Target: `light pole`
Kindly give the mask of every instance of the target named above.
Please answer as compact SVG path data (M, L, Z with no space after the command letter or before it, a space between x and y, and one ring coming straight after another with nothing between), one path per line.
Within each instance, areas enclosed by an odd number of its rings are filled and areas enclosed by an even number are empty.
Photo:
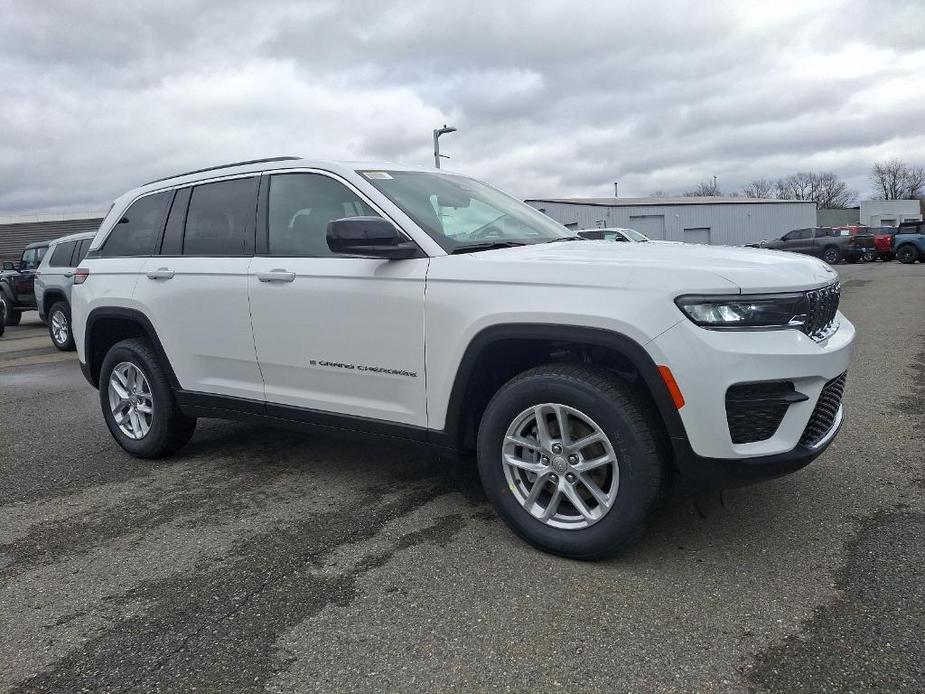
M440 167L440 162L441 156L439 150L439 137L444 134L455 132L457 130L455 127L447 126L445 123L442 128L434 129L433 132L434 152L435 166L438 170Z

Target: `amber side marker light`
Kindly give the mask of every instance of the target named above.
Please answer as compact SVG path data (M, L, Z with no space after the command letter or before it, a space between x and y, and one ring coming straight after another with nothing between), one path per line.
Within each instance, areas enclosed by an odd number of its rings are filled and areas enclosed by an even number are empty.
M658 365L657 368L673 400L675 407L679 410L685 405L685 401L680 389L669 367L665 365Z

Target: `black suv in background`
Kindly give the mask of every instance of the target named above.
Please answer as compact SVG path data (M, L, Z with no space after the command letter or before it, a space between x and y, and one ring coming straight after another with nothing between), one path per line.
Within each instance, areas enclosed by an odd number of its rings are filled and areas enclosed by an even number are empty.
M7 305L6 325L18 325L23 311L36 309L34 286L35 272L49 246L49 242L36 242L26 246L18 263L4 263L3 269L0 273L0 289Z
M873 234L862 233L852 234L850 230L841 230L828 227L817 227L792 230L778 239L762 242L761 247L813 255L832 265L836 264L844 259L848 262L856 262L867 257L876 257L876 251Z

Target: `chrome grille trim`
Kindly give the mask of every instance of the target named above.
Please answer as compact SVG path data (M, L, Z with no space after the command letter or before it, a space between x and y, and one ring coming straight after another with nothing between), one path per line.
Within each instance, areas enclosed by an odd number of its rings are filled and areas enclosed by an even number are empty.
M837 314L840 298L840 283L836 281L826 286L806 292L808 309L807 320L799 329L816 342L826 339L836 332L839 326Z

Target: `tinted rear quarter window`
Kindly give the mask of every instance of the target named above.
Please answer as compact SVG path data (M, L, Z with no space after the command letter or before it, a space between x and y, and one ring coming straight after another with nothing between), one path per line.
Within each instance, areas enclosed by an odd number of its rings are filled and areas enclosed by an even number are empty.
M57 244L54 248L48 263L49 267L70 267L71 259L74 249L77 244L76 240Z
M172 191L165 191L140 198L132 204L110 233L99 253L100 257L140 256L151 255L154 251L154 247L158 238Z
M247 255L252 247L253 225L256 201L256 178L246 178L199 185L193 189L187 214L182 250L182 255L209 256L238 256Z

